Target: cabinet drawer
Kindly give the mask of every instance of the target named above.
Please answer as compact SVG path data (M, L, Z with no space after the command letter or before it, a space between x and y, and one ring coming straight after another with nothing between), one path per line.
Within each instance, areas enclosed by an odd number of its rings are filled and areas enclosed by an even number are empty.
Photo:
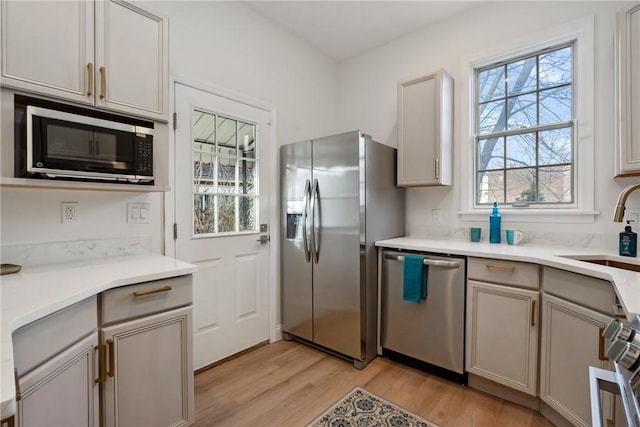
M576 303L608 314L613 315L613 305L616 301L615 293L611 283L605 280L557 269L549 267L544 267L542 271L542 285L545 292Z
M131 318L139 317L192 303L192 275L186 275L173 278L147 282L115 288L101 293L100 308L101 323L106 324Z
M468 278L485 282L504 284L525 288L535 289L539 289L539 266L534 264L494 259L474 258L469 257L468 260Z
M15 331L12 337L14 348L14 362L19 376L31 370L75 342L86 336L91 332L97 329L97 300L95 296L72 305L22 327Z

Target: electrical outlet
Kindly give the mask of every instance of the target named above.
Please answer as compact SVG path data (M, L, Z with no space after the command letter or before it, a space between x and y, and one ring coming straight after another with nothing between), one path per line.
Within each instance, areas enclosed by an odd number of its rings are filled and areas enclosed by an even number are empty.
M432 222L435 223L440 223L441 221L441 214L440 209L432 209Z
M76 223L78 220L78 202L61 202L61 224Z
M640 226L639 222L640 218L640 209L627 209L625 210L624 221L625 226L628 220L629 222L630 220L630 225L634 228L638 227Z

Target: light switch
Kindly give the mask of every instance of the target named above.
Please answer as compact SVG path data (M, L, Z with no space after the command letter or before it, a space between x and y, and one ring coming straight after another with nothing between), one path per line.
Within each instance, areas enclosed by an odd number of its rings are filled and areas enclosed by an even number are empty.
M127 203L127 224L146 224L150 223L150 207L149 203Z

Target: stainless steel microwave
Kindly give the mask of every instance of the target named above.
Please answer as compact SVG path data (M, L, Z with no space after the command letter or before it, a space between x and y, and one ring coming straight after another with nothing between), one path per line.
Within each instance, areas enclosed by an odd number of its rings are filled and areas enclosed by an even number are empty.
M146 184L154 184L153 124L149 127L141 126L127 122L114 115L64 106L66 111L54 108L47 102L38 105L22 104L16 103L16 141L17 155L16 176L74 180L80 180Z

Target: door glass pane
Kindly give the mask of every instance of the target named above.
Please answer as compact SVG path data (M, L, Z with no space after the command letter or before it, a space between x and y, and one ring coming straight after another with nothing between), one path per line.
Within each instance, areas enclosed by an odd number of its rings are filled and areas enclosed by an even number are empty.
M211 144L215 144L215 115L202 111L194 110L192 116L193 125L192 130L194 141L205 142Z
M231 232L237 231L235 225L235 212L236 214L235 205L235 196L221 195L217 197L218 203L218 232L222 233Z
M252 231L256 229L256 199L253 197L239 197L239 227L240 231Z
M233 159L220 157L218 161L218 193L232 194L236 194L236 160L234 157Z
M230 119L218 116L217 121L217 140L218 154L226 156L237 156L237 121Z
M258 203L257 172L257 132L256 125L221 116L196 109L192 115L192 142L194 197L194 235L214 235L218 233L257 231L257 207Z
M239 155L244 158L254 159L256 158L255 129L255 125L251 124L243 123L239 123L238 132L239 135L238 142Z
M239 194L244 195L251 194L255 194L255 186L256 166L255 162L242 159L239 162Z
M206 234L215 232L214 215L214 195L194 194L194 234Z

